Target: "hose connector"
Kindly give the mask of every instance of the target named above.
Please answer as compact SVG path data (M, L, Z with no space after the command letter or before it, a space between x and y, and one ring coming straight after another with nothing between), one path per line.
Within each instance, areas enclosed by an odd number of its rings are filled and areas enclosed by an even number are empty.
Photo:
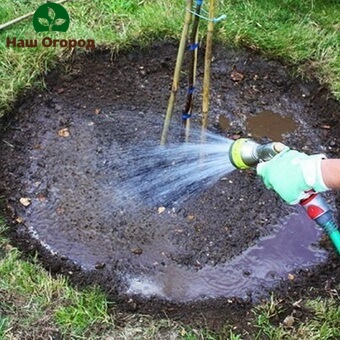
M239 169L248 169L256 166L260 162L264 161L268 161L281 152L285 149L285 145L280 142L274 142L261 145L250 139L245 138L241 138L232 143L229 152L229 158L232 165Z

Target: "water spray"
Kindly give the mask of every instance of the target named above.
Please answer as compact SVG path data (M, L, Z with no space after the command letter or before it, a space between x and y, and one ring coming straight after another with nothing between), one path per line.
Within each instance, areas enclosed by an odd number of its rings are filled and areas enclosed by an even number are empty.
M279 142L274 142L262 145L250 139L242 138L235 141L230 147L229 156L230 161L237 169L248 169L256 166L259 162L268 161L285 149L285 145ZM300 205L304 208L310 218L314 220L324 231L331 239L338 253L340 254L340 231L334 219L331 208L325 200L318 194L312 191L309 197L300 201Z

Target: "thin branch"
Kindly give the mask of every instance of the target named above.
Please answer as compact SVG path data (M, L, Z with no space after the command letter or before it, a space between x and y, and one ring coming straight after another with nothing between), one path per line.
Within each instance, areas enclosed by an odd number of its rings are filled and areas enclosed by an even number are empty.
M0 31L5 29L12 25L17 23L34 15L35 11L31 12L30 12L24 15L10 21L0 25ZM58 4L61 4L71 0L61 0L54 3Z

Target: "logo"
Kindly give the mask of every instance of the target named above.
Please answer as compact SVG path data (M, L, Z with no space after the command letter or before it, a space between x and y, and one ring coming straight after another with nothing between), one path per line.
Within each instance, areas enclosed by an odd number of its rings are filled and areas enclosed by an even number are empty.
M44 31L53 32L51 31L65 32L68 30L70 22L70 18L68 13L65 8L61 5L53 2L48 2L48 3L41 5L35 12L33 16L33 25L36 32L46 32Z
M33 27L37 33L42 32L65 32L68 30L70 23L70 18L68 13L62 5L52 2L48 2L38 7L33 16ZM40 43L45 48L56 47L66 48L70 50L77 47L84 48L87 50L95 50L95 41L92 39L53 39L49 36L45 36ZM39 41L36 39L18 39L15 37L12 38L6 37L6 47L23 48L34 48L38 47Z

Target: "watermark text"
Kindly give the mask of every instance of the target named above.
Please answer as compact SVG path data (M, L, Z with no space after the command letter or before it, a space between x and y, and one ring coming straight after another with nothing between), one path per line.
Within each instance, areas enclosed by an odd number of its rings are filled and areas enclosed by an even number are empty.
M46 37L41 40L41 45L48 48L51 47L57 47L66 48L70 50L77 47L84 48L87 50L95 50L95 41L92 39L78 39L80 40L74 39L53 39L49 37ZM12 47L17 48L34 48L38 47L38 39L21 39L11 38L7 37L6 42L6 48Z

